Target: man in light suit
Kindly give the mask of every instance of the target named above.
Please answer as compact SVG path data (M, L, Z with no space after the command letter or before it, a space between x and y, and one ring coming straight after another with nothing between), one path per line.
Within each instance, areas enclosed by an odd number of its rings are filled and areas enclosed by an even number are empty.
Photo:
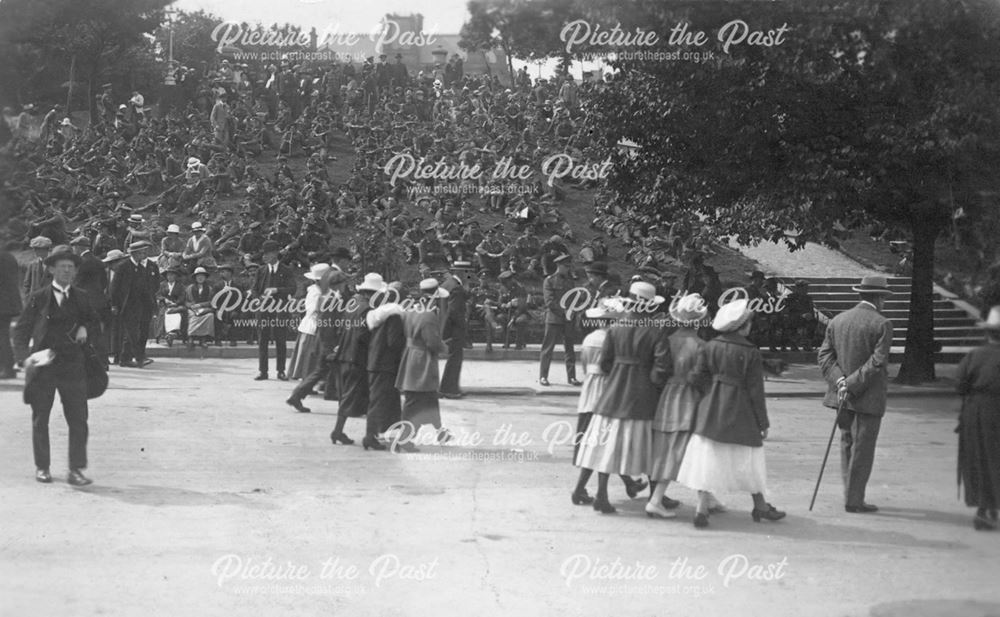
M878 508L865 502L865 490L872 468L876 443L882 418L885 412L888 380L887 370L893 334L892 322L881 314L886 296L891 294L885 276L873 275L864 277L859 285L851 288L860 294L861 301L857 306L834 317L827 327L825 339L818 353L818 362L829 388L823 404L836 409L842 401L844 409L837 419L841 430L842 471L845 487L845 510L851 513L875 513Z

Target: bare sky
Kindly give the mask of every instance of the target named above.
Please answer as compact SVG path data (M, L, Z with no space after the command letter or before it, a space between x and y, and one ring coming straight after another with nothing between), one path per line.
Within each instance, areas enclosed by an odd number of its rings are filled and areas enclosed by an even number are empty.
M456 34L467 17L467 0L218 0L177 0L172 6L182 10L195 10L202 9L229 21L270 24L286 22L302 26L307 30L313 26L320 32L337 26L336 31L343 33L356 32L370 32L380 21L386 13L410 14L419 13L424 14L424 29L429 33L434 26L437 34Z

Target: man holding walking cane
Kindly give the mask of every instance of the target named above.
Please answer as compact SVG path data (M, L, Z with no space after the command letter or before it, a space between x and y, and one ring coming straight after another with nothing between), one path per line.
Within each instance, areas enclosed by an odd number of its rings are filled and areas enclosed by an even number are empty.
M834 317L828 325L824 341L818 353L819 366L828 385L824 406L838 409L837 425L841 428L841 465L845 488L845 510L850 513L876 513L878 508L865 502L865 490L872 468L876 443L882 418L885 412L888 380L888 364L893 332L891 321L881 314L886 296L891 294L885 275L864 276L859 285L851 288L859 293L861 300L857 306Z

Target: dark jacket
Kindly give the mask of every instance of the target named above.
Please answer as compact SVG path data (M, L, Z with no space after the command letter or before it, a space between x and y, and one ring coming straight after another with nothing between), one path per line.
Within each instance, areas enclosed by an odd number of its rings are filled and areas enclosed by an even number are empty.
M88 250L81 256L82 262L78 269L74 283L86 291L96 311L103 312L110 304L107 296L108 280L107 271L104 263Z
M257 270L252 288L253 295L258 298L263 297L265 288L272 287L277 288L272 297L275 301L285 304L290 296L293 296L296 290L295 276L292 270L288 266L279 263L276 271L272 276L266 263Z
M12 340L15 358L19 362L24 361L29 355L45 348L43 345L48 333L48 319L50 303L55 302L51 284L37 291L28 298L25 308L12 333ZM76 322L87 329L89 338L98 331L99 319L85 291L78 286L71 286L68 300L65 306L76 318ZM66 335L75 336L74 332Z
M604 389L595 407L595 413L608 417L637 420L653 420L656 411L660 390L672 372L672 363L670 355L670 346L664 331L659 328L644 326L615 325L609 329L603 344L600 366L602 371L608 375Z
M567 276L556 273L545 278L543 285L543 299L546 309L545 324L566 324L566 309L560 305L564 296L573 286L572 280Z
M354 364L365 368L368 363L368 351L370 335L365 315L372 309L368 300L363 294L356 294L347 306L354 305L353 309L344 313L340 335L339 344L335 359L337 362Z
M125 259L116 267L109 294L112 306L120 310L127 307L142 308L152 311L155 304L155 297L158 287L156 278L152 277L149 269L143 264L136 265L131 259Z
M859 303L857 306L834 317L827 327L824 341L818 353L819 365L828 384L828 390L824 402L825 406L834 408L838 406L836 383L840 377L846 377L846 384L849 395L845 406L857 412L881 416L885 414L888 380L888 364L893 335L893 324L868 303Z
M718 442L757 447L763 446L761 432L769 427L764 392L762 356L756 346L737 333L730 332L721 334L703 346L689 380L702 394L696 412L693 432Z
M19 270L17 260L12 253L4 251L0 253L0 317L13 317L21 313L23 307L19 287Z
M397 304L386 304L368 312L366 318L371 334L368 351L367 368L368 372L377 372L390 374L395 376L398 372L403 352L406 346L406 339L404 334L402 318L403 309Z

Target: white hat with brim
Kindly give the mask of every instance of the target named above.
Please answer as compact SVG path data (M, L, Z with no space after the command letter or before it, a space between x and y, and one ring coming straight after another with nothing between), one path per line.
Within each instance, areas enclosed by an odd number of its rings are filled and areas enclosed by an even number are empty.
M622 298L618 297L613 297L609 298L604 298L600 299L597 306L585 310L585 316L590 319L602 319L613 320L622 316L625 312L625 305Z
M853 291L861 293L870 293L890 295L894 293L888 288L888 281L886 277L882 275L868 275L863 277L859 285L851 287Z
M325 273L331 269L330 264L321 263L313 264L308 272L304 273L304 277L310 280L316 281L320 280Z
M382 290L386 287L386 283L381 275L377 273L369 273L366 274L362 283L355 288L359 291L368 291L377 292Z
M644 304L660 304L666 301L664 297L656 294L656 289L654 285L645 281L636 281L631 284L629 288L629 294L635 298L630 301L634 302L638 301Z
M987 330L996 331L1000 331L1000 305L991 308L986 320L977 322L976 327Z
M202 274L208 276L208 271L203 267L199 266L193 271L193 275L196 276L200 274Z
M166 230L167 233L180 233L180 229L179 225L175 224L169 224Z
M122 251L118 249L111 249L102 261L106 263L117 261L126 257L126 254Z
M190 226L192 231L204 231L204 227L202 223L197 221L195 221Z
M753 313L749 308L749 299L742 298L728 303L721 307L715 317L712 324L713 329L719 332L732 332L738 330L749 320Z
M190 168L196 167L200 165L201 163L200 159L199 159L195 157L190 157L187 161L187 167Z
M672 302L669 311L670 316L675 322L686 324L700 321L705 318L708 312L708 308L703 298L700 294L695 293L684 296Z
M450 294L447 290L440 288L439 283L436 279L432 278L422 279L419 285L420 290L425 293L432 292L432 297L439 298L447 298Z
M33 249L51 248L52 244L51 239L45 236L38 236L30 240L29 247Z

